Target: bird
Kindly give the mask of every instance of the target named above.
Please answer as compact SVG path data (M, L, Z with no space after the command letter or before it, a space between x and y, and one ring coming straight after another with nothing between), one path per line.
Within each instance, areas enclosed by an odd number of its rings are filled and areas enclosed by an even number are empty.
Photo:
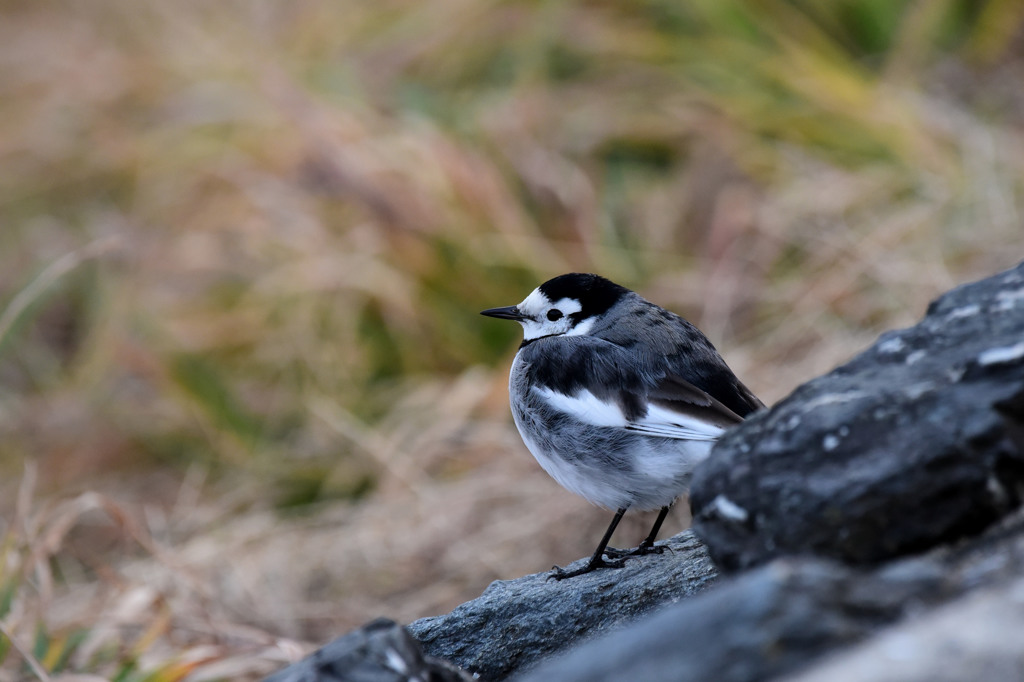
M544 282L517 305L482 310L481 315L520 323L524 335L508 374L510 403L514 422L526 446L544 470L564 488L616 514L588 563L571 571L554 565L551 577L561 580L604 568L620 568L628 557L660 552L665 548L654 543L673 502L687 491L694 466L707 457L715 441L728 429L765 406L735 375L706 336L684 318L597 274L567 273ZM661 510L648 536L633 551L608 548L609 540L626 510Z

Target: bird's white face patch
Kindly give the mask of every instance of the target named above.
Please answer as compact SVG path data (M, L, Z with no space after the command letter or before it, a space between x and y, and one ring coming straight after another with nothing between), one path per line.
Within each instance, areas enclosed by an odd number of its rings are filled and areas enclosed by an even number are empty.
M520 313L526 317L520 322L524 330L524 340L531 340L547 336L585 333L585 331L575 331L583 327L589 329L592 324L592 320L586 320L574 326L575 320L569 316L582 310L582 306L578 300L570 298L564 298L552 303L538 287L524 301L517 306Z

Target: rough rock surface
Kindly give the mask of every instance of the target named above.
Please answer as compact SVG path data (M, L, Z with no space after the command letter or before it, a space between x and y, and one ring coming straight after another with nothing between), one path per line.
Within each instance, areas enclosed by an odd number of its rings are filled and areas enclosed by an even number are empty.
M429 655L447 660L488 680L501 679L545 657L576 644L583 638L596 636L622 626L662 606L691 596L710 584L717 574L703 547L688 530L667 541L670 551L628 560L624 568L600 570L564 581L549 580L549 573L529 575L512 581L496 581L478 598L459 606L449 614L415 621L408 628Z
M299 662L282 670L267 678L265 682L404 682L408 680L418 680L422 682L471 682L473 677L443 661L424 656L417 643L403 627L388 619L377 619L359 629L333 641Z
M904 626L893 629L791 679L795 682L961 682L967 680L1024 680L1024 579L1019 578L1004 585L979 592L940 609L913 619Z
M872 581L836 564L812 559L791 561L780 560L682 604L669 608L633 627L579 647L564 658L542 666L520 679L524 682L555 680L566 682L629 680L731 681L756 679L790 668L814 654L865 637L870 630L896 618L905 599L915 594L918 584L892 586ZM886 591L883 599L872 592L878 588Z
M830 373L800 387L786 399L723 436L709 459L696 470L691 492L694 527L720 568L730 571L758 565L780 555L814 554L857 564L866 564L918 551L980 531L1020 504L1024 485L1024 264L996 276L955 289L933 303L922 322L911 328L884 334L872 348Z
M587 643L518 677L516 682L609 682L621 680L649 680L747 682L772 678L800 669L830 651L862 640L904 617L917 616L910 629L931 621L928 607L945 603L969 591L992 586L992 594L1016 594L1017 604L1010 601L999 611L992 608L992 597L982 608L953 600L950 612L1001 619L982 624L961 620L961 634L973 642L988 636L986 643L975 646L975 659L960 666L962 672L987 670L984 657L988 652L1003 652L1004 657L1024 636L1015 629L1024 615L1024 594L1015 587L1024 568L1024 514L1018 514L987 533L955 548L940 548L923 556L902 559L869 571L815 558L785 558L716 584L715 588L622 630ZM951 617L944 617L948 659L960 649ZM833 666L820 673L807 669L801 682L831 682ZM968 674L938 679L1019 679ZM868 643L862 664L879 650ZM886 635L899 641L901 629ZM871 675L844 679L875 680Z

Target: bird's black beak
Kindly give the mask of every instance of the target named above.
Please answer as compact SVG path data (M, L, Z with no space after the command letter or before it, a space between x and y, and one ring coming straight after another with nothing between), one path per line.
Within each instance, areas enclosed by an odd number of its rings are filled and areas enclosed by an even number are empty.
M510 306L506 307L502 307L485 310L480 313L482 315L502 319L507 319L517 321L525 319L516 306Z

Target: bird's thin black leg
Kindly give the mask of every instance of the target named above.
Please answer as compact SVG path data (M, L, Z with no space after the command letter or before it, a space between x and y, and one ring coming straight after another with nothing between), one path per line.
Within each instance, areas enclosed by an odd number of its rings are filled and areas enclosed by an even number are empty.
M648 536L641 542L639 546L631 550L622 550L610 548L606 550L606 554L614 558L621 558L629 556L641 556L653 553L663 553L665 546L656 546L655 542L660 531L662 525L667 516L672 505L663 506L660 511Z
M571 571L555 566L549 577L557 580L561 580L590 572L599 568L621 568L624 564L624 560L606 561L603 556L610 540L617 526L626 512L626 508L620 508L616 513L593 555L585 566Z
M659 553L664 550L664 546L660 547L655 547L655 542L662 526L670 510L672 505L670 504L665 506L661 509L649 534L641 543L635 551L636 555L642 555L650 553Z

